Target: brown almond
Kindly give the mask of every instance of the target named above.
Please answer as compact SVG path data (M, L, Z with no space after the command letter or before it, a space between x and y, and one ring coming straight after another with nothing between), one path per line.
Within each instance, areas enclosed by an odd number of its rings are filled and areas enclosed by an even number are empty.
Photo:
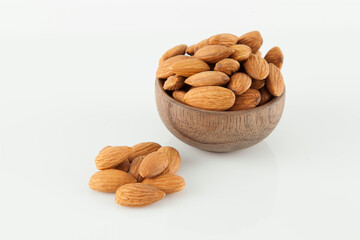
M173 91L172 96L173 98L182 103L186 104L184 100L184 99L186 92L187 91L181 90L175 90L177 91Z
M113 168L117 166L122 162L126 160L130 155L132 151L132 148L125 146L117 146L115 147L106 147L100 151L98 155L96 156L95 161L96 167L100 170L108 169Z
M142 183L146 184L151 185L161 190L167 194L181 191L185 186L185 182L183 178L177 175L173 174L164 174L166 175L161 175L154 178L149 178L145 179Z
M217 86L224 85L229 82L230 79L225 73L217 71L205 71L193 75L186 79L185 82L187 84L194 87L209 86Z
M259 51L258 51L254 54L260 57L262 56L262 53Z
M158 152L163 152L167 154L168 155L169 161L168 165L164 171L163 170L162 174L168 174L168 173L172 174L176 172L179 168L181 164L181 158L179 153L175 148L167 146L165 146L160 148L159 148Z
M128 158L131 163L132 161L132 160L139 156L145 156L149 154L158 150L161 146L160 144L153 142L144 142L136 144L132 148L132 152Z
M132 162L130 166L129 173L130 174L137 179L138 182L140 182L144 179L143 178L139 173L139 167L142 161L145 157L146 156L139 156L135 158Z
M248 46L252 49L252 53L256 53L260 48L262 46L263 40L262 36L261 36L260 32L256 31L252 31L241 36L239 39L238 43L240 44L244 44Z
M270 72L267 78L266 79L266 84L267 88L272 95L276 97L281 96L284 91L284 82L283 77L281 73L279 68L272 63L269 64L270 68Z
M162 152L153 152L146 156L142 161L139 167L139 174L144 178L154 177L160 174L165 170L168 165L169 161L169 158L167 154Z
M268 63L272 63L280 69L281 69L283 63L284 57L284 56L280 48L276 46L269 50L267 54L266 54L264 58Z
M114 168L125 172L128 172L130 168L130 163L128 159L127 159L121 163L117 166Z
M160 57L159 64L160 64L164 61L174 56L180 55L184 55L187 48L187 45L183 44L179 45L178 45L166 51L161 58Z
M97 172L90 178L89 185L90 188L96 191L105 192L115 192L117 188L125 184L131 183L135 183L137 181L134 177L127 173L123 171L115 169L109 169Z
M210 45L199 49L196 53L195 51L194 57L195 57L204 61L208 63L216 63L221 60L228 57L234 53L234 50L228 47L220 45Z
M130 207L142 207L147 206L156 202L162 199L165 195L165 193L154 186L142 183L133 183L127 184L122 186L117 189L115 197L115 202L120 205Z
M219 45L230 46L236 44L240 38L235 35L227 33L221 33L223 34L218 34L213 36L208 39L208 44L213 45Z
M205 39L201 41L195 45L194 49L194 53L195 53L200 49L204 47L209 46L208 41L208 39Z
M262 80L266 78L268 76L269 72L269 65L266 60L261 57L257 56L258 55L251 54L251 56L244 62L244 66L245 70L249 76L250 75L253 78L257 80Z
M252 79L247 74L243 73L236 73L232 75L229 83L227 87L233 91L234 91L235 95L240 95L249 89L252 83Z
M172 72L178 75L186 77L189 77L197 73L205 71L209 71L210 69L209 65L203 61L194 57L190 57L190 58L179 61L173 64L172 68Z
M189 46L188 46L186 50L186 53L191 56L194 55L195 51L195 48L196 44L193 45Z
M173 76L168 77L166 81L165 81L163 86L164 90L177 90L183 87L184 85L184 83L185 77L177 75L173 75Z
M228 75L231 75L239 70L240 66L240 63L237 61L233 59L229 58L224 58L226 59L221 60L218 62L216 64L214 68L215 71L219 71L223 72Z
M242 44L239 44L230 46L234 51L234 52L230 57L240 62L243 61L247 60L250 56L252 52L251 48L249 46Z
M263 88L259 89L259 91L261 95L261 99L259 105L259 106L263 105L268 102L272 99L272 95L270 93L267 89L265 85Z
M181 55L177 55L166 60L160 64L158 68L156 73L156 77L159 78L165 79L174 74L172 71L172 65L178 61L190 58L190 56Z
M263 80L259 80L253 79L250 88L257 89L257 90L261 88L265 85L265 81Z
M223 87L217 86L206 86L202 87L198 87L190 89L185 95L185 101L188 105L202 109L209 110L215 110L219 111L228 109L234 104L235 100L235 96L234 92L229 89Z
M260 103L261 97L260 93L258 90L249 88L251 89L248 90L244 93L236 97L235 103L233 107L228 110L232 111L243 110L250 109L255 107Z

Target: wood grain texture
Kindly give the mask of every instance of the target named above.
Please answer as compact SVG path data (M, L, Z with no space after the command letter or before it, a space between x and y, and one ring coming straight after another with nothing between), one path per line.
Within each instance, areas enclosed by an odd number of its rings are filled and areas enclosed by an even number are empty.
M161 80L156 79L155 84L155 93L157 108L161 119L170 132L180 140L192 146L206 151L217 152L229 152L250 147L260 142L268 136L277 125L281 117L283 111L285 100L285 92L279 97L275 97L269 102L259 107L253 109L237 111L211 111L199 109L186 105L177 101L167 94L163 89Z

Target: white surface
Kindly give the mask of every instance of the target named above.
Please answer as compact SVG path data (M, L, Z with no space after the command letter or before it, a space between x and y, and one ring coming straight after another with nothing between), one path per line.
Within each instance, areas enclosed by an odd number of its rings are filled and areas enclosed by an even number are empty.
M42 1L0 0L0 7L0 182L1 186L0 211L0 239L268 239L360 239L360 212L360 151L359 48L360 10L358 1L176 1L101 1L89 0ZM207 153L193 148L179 141L167 131L157 114L154 98L154 76L158 59L165 50L179 43L193 44L215 33L228 32L240 35L252 30L260 30L264 38L263 52L276 45L281 47L285 55L283 71L287 89L287 99L283 117L275 131L263 142L246 150L224 154ZM179 174L185 178L187 185L182 192L174 194L147 208L131 209L115 205L113 194L102 194L88 189L88 180L95 171L94 158L104 145L132 145L142 141L154 141L175 147L180 151L183 161Z

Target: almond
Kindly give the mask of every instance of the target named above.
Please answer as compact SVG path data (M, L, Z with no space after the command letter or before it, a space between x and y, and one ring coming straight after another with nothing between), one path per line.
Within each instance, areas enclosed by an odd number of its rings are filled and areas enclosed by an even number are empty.
M173 98L182 103L186 104L184 100L184 99L186 92L187 91L181 90L175 90L177 91L173 91L172 96Z
M138 182L140 182L144 179L143 178L139 173L139 167L142 161L145 157L146 156L139 156L135 158L132 162L130 166L129 173L130 174L137 179Z
M161 146L160 144L153 142L144 142L137 144L132 147L132 152L128 158L130 162L134 161L132 160L139 156L145 156L149 154L158 150Z
M195 53L200 49L204 47L209 46L208 41L208 39L205 39L199 42L199 43L195 45L194 49L194 53Z
M132 148L125 146L118 146L116 147L106 147L100 151L95 160L96 167L100 170L108 169L113 168L117 166L122 162L126 160L130 155L132 151Z
M228 85L228 88L234 91L235 95L239 95L243 93L249 89L252 83L252 79L247 74L243 73L236 73L232 75L230 81Z
M218 34L213 36L208 39L208 44L213 45L220 45L229 46L233 45L237 43L239 39L240 38L232 34L226 33L222 33L224 34Z
M127 173L120 170L114 169L109 169L97 172L90 178L89 185L90 188L96 191L105 192L115 192L117 188L125 184L131 183L135 183L137 181L134 177Z
M214 86L225 85L230 79L225 73L216 71L205 71L193 75L186 79L185 83L194 87L207 86Z
M194 57L190 57L190 58L178 61L172 65L172 72L178 75L186 77L189 77L197 73L210 70L210 68L208 65L208 64L201 60Z
M164 192L151 185L140 183L133 183L127 184L122 186L117 189L115 198L115 202L120 205L124 206L133 207L143 207L151 204L156 202L160 200L165 196Z
M249 46L242 44L236 44L238 45L233 45L229 47L234 50L234 52L230 57L240 62L240 61L244 61L248 59L250 56L252 52L251 48Z
M244 93L236 97L235 103L233 107L228 110L234 111L241 110L243 110L253 108L257 106L260 102L261 98L260 92L258 90L249 88L251 89L248 90Z
M193 56L195 52L195 48L196 44L192 45L188 47L187 46L186 52L187 54L192 56L192 54Z
M161 58L160 57L159 64L160 64L164 61L174 56L180 55L184 55L187 48L187 45L183 44L179 45L178 45L166 51Z
M234 73L239 70L240 66L240 63L237 61L233 59L229 58L226 58L222 60L218 62L217 62L214 68L215 71L219 71L223 72L228 75L232 75Z
M163 152L167 154L169 159L169 161L168 165L164 171L163 170L162 174L168 174L168 173L172 174L176 172L179 168L181 164L181 158L179 153L175 148L167 146L159 148L158 152Z
M146 156L142 161L139 167L139 174L143 177L145 178L154 177L158 175L164 171L168 165L169 161L169 158L167 154L162 152L153 152Z
M283 63L284 57L282 52L280 48L276 46L269 50L267 54L266 54L264 58L268 63L272 63L280 69L281 69Z
M262 80L266 78L268 76L269 72L269 65L265 59L256 55L252 54L244 63L244 67L247 73L253 78L257 80Z
M161 63L158 68L156 73L156 77L165 79L174 74L172 71L172 65L178 61L190 58L191 57L183 55L179 55L170 58Z
M196 53L195 51L194 57L195 57L204 61L208 63L216 63L221 60L228 57L234 53L234 50L228 47L219 45L210 45L199 49Z
M163 86L164 90L177 90L183 87L184 85L184 83L185 77L177 75L173 75L173 76L168 77L166 81L165 81Z
M259 104L260 105L258 106L263 105L268 102L272 99L272 95L270 93L267 89L266 86L260 89L259 90L259 91L261 95L261 99Z
M251 84L250 88L257 89L257 90L261 88L265 85L265 81L263 80L254 80L256 79L252 80L252 84Z
M128 159L127 159L121 163L117 166L115 168L122 171L127 172L129 171L130 167L130 163Z
M270 68L270 72L266 80L266 84L267 88L272 95L276 97L281 96L284 91L284 82L283 77L281 73L279 68L272 63L269 64Z
M259 51L258 51L254 54L260 57L262 56L262 53Z
M229 89L223 87L215 86L207 86L203 87L198 87L190 89L185 95L185 101L188 105L202 109L211 110L226 110L230 108L234 104L235 100L235 94Z
M157 177L153 178L149 178L145 179L142 183L154 186L167 194L181 191L185 186L185 182L183 178L177 175L173 174L164 174L166 175L161 175Z
M252 49L252 53L256 53L260 48L263 42L263 39L259 31L252 31L241 36L239 39L238 43L240 44L244 44L248 46Z

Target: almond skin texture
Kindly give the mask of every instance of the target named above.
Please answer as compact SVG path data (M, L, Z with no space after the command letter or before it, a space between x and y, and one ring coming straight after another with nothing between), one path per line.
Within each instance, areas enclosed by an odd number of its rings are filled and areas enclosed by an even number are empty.
M224 85L229 82L230 79L225 73L216 71L205 71L193 75L186 79L185 83L194 87L207 86L217 86Z
M272 96L268 90L267 89L265 85L263 88L259 89L259 91L261 95L261 99L259 104L260 105L258 106L263 105L268 102L272 99Z
M173 98L182 103L186 104L184 100L186 92L187 91L181 90L177 90L173 92L172 95Z
M209 65L203 61L194 57L190 57L190 58L179 61L173 64L172 68L172 72L178 75L186 77L189 77L197 73L205 71L209 71L210 69Z
M208 41L208 39L205 39L203 40L197 44L195 45L194 49L194 53L195 53L200 49L204 47L209 46Z
M186 53L191 56L194 55L195 51L196 44L192 45L188 47L187 46Z
M167 194L181 191L185 186L185 182L183 178L177 175L173 174L164 174L166 175L161 175L157 177L153 178L149 178L145 179L142 183L154 186Z
M258 51L254 54L260 57L262 56L262 53L259 51Z
M233 106L235 100L235 96L234 92L229 89L223 87L215 86L207 86L203 87L198 87L190 89L185 95L185 102L189 105L198 108L208 110L213 110L217 111L226 110Z
M139 173L143 178L147 178L154 177L160 174L165 170L168 165L169 161L169 158L167 154L162 152L153 152L146 156L142 161L139 167Z
M239 62L235 60L230 58L227 58L222 60L218 62L217 62L214 68L215 71L219 71L224 73L228 75L231 75L239 70L240 66L240 64Z
M268 90L272 95L276 97L281 96L284 91L284 82L283 77L281 73L279 68L274 65L275 64L270 63L270 71L269 75L266 80L266 85Z
M172 174L178 171L179 168L181 164L181 158L179 153L175 148L167 146L163 147L162 147L157 151L159 152L163 152L167 154L169 159L169 161L168 165L164 171L163 170L162 174Z
M261 36L260 32L256 31L252 31L243 35L239 38L238 44L244 44L248 46L252 49L252 53L256 53L260 48L262 46L263 40L262 36Z
M240 95L249 89L252 83L252 79L247 74L243 73L235 73L235 74L231 76L231 79L228 85L228 88L234 91L235 95Z
M135 183L137 181L134 177L127 173L123 171L115 169L109 169L97 172L90 178L89 185L90 188L96 191L105 192L115 192L117 188L125 184L131 183Z
M261 88L265 85L265 81L263 80L254 80L256 79L252 80L252 84L251 84L250 88L257 89L257 90Z
M164 192L151 185L140 183L133 183L127 184L122 186L117 189L115 197L115 202L120 205L130 207L142 207L147 206L160 200L165 196Z
M114 168L125 172L128 172L130 168L130 163L128 159L127 159L121 163L117 166Z
M236 100L234 106L230 109L228 110L235 111L240 110L244 110L256 107L260 102L261 98L260 92L258 90L254 89L250 89L243 93L243 94L236 97Z
M160 64L164 61L174 56L180 55L184 55L187 48L187 45L183 44L179 45L178 45L166 51L161 58L160 57L159 64Z
M132 148L132 152L128 158L130 162L134 161L132 160L139 156L145 156L149 154L158 150L161 146L160 144L153 142L145 142L134 145Z
M191 57L183 55L179 55L170 58L161 63L158 68L156 73L156 77L158 78L165 79L174 74L172 71L172 65L178 61L190 58Z
M230 57L240 62L243 61L247 60L250 56L252 52L251 48L249 46L242 44L237 44L239 45L234 45L230 46L234 51L234 52Z
M97 169L101 170L113 168L117 166L124 161L129 157L132 151L132 148L125 146L117 146L115 147L106 147L100 151L96 158L95 157L95 162Z
M177 75L173 75L173 76L168 77L166 81L164 83L164 87L163 85L164 90L177 90L184 86L184 83L185 77Z
M278 47L273 47L273 48L269 50L267 54L266 54L264 58L268 63L272 63L280 69L281 69L283 63L284 57L284 56L280 48Z
M224 34L218 34L213 36L208 39L208 44L213 45L219 45L230 46L236 44L240 38L235 35L227 33L222 33Z
M244 67L247 73L253 78L257 80L262 80L266 78L268 76L269 72L269 65L265 59L256 55L252 54L244 63Z
M234 50L228 47L219 45L209 45L211 46L207 46L200 49L194 54L194 58L195 57L204 61L208 63L216 63L221 60L228 57L234 53Z
M140 157L136 157L132 162L130 166L129 173L130 174L137 179L138 182L140 182L144 179L143 178L139 173L139 167L142 161L145 157L146 156L138 156Z

